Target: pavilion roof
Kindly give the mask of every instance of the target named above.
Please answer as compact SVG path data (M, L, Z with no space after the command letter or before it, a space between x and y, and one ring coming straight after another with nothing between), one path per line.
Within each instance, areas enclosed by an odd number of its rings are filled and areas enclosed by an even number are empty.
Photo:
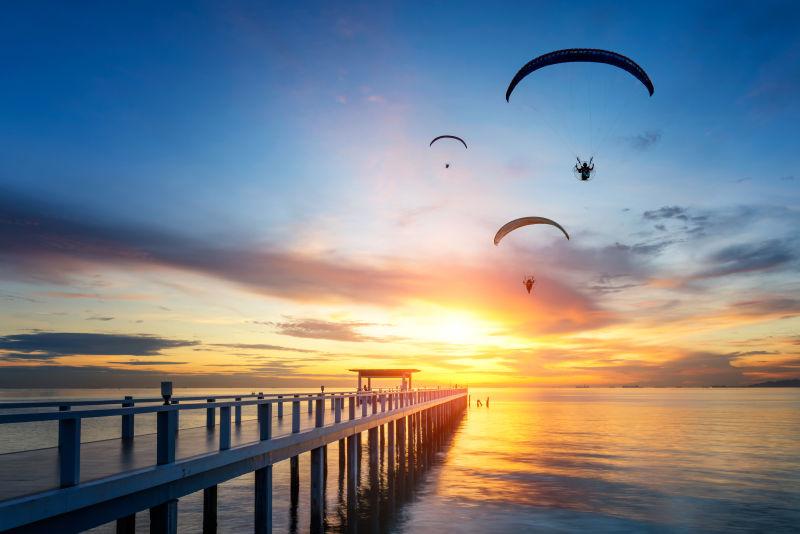
M362 377L371 378L379 377L400 378L411 375L412 373L419 372L419 369L348 369L352 372L358 372Z

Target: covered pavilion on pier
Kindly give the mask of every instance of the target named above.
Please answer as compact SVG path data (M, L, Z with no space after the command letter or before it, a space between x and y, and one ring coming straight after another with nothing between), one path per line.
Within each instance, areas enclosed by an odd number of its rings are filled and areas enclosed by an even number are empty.
M401 390L410 390L412 387L412 374L420 371L417 369L349 369L349 371L358 373L358 390L362 391L362 379L367 378L367 389L371 389L371 378L398 378L402 379Z

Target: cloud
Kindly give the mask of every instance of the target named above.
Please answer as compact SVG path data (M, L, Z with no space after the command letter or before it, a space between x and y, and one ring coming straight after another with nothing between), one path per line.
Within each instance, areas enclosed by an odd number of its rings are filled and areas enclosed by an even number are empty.
M198 373L184 372L165 375L164 371L130 368L118 368L102 366L31 365L5 365L0 373L0 387L11 388L39 387L44 388L126 388L157 387L162 380L171 379L176 388L217 388L221 386L242 388L243 392L263 389L266 380L270 387L307 387L311 379L316 381L324 377L327 385L333 387L352 386L352 377L339 375L313 375L279 376L262 371L233 372L227 373L221 370L210 373Z
M152 356L160 354L162 350L197 345L195 341L174 340L148 335L135 335L80 333L35 332L31 333L0 336L0 355L0 359L14 360L25 359L48 360L65 356L96 355Z
M49 215L46 208L4 194L0 196L0 276L12 277L26 281L68 284L73 275L93 271L98 264L143 269L171 268L191 271L226 280L262 294L303 301L352 300L380 303L391 303L417 282L418 276L401 269L371 265L360 265L339 259L328 252L323 258L254 245L244 242L237 243L235 237L220 245L216 239L208 243L140 227L125 226L109 221L91 221L84 216L79 220L70 217ZM58 296L70 298L99 298L98 294L78 293L63 293Z
M646 131L642 133L624 138L627 143L635 150L640 151L645 151L651 148L661 140L663 134L659 131Z
M732 307L740 314L753 315L759 316L764 315L772 315L795 316L800 315L800 299L785 297L768 297L754 300L735 302Z
M687 209L679 206L665 206L655 210L645 211L642 216L648 220L679 219L679 220L688 221L689 217L687 213Z
M315 319L291 319L287 321L273 323L277 333L284 335L303 338L322 339L353 342L373 341L378 340L373 337L365 336L357 331L358 327L373 326L373 323L348 321L344 322L333 322Z
M232 343L224 344L226 343L217 343L213 344L209 344L206 346L229 348L245 350L266 351L288 351L304 353L316 353L316 350L296 348L269 344L254 344ZM259 324L265 324L272 325L275 323L263 322L255 322Z
M709 256L705 262L710 266L691 278L708 278L760 271L771 270L795 261L799 258L795 247L784 241L777 239L771 239L757 243L746 243L727 246Z
M128 361L110 361L106 363L119 365L142 366L148 366L171 365L184 365L190 362L176 361L163 361L141 360L132 360Z
M397 218L397 225L401 227L406 227L416 222L419 218L439 210L442 206L442 204L431 204L405 210L403 210Z
M600 293L618 293L633 288L638 287L643 285L643 283L631 282L629 275L614 275L604 274L596 278L594 283L589 286L590 290Z
M110 316L91 316L86 318L86 320L95 321L102 321L106 322L109 321L114 320L114 317Z

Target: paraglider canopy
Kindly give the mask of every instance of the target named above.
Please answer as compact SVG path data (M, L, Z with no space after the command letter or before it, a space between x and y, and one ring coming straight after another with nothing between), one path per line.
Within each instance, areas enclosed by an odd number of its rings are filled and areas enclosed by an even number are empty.
M509 101L511 95L517 85L529 74L544 67L563 63L580 62L604 63L624 70L632 75L644 85L651 97L654 92L654 86L647 73L635 62L629 58L616 52L598 49L577 48L553 51L535 58L527 63L515 74L506 91L506 100Z
M534 216L532 217L525 217L513 220L505 224L499 229L494 238L494 244L498 245L501 240L508 234L513 231L524 226L540 224L552 225L561 230L567 239L569 240L570 238L566 230L558 223L550 219L543 217Z
M431 146L436 142L439 140L444 139L453 139L458 141L462 143L466 150L467 149L468 149L466 142L460 137L452 135L441 135L436 137L430 142L429 146Z

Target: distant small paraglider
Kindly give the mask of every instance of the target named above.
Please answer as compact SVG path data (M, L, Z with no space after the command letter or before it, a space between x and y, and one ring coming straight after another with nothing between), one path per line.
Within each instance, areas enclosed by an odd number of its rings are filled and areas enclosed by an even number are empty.
M532 289L533 289L535 282L535 280L533 276L526 276L524 280L523 279L523 284L529 294L530 294Z
M561 230L568 241L570 238L566 230L558 223L550 219L543 217L534 216L532 217L525 217L513 220L505 224L499 229L494 238L494 244L497 246L504 237L516 229L526 226L543 224L553 226ZM529 295L535 286L535 278L531 275L527 275L523 280L523 285Z
M441 135L436 137L430 142L429 146L432 147L434 143L442 139L451 139L459 141L467 150L468 147L465 141L460 137L452 135ZM451 167L449 162L445 164L445 168L448 169Z

